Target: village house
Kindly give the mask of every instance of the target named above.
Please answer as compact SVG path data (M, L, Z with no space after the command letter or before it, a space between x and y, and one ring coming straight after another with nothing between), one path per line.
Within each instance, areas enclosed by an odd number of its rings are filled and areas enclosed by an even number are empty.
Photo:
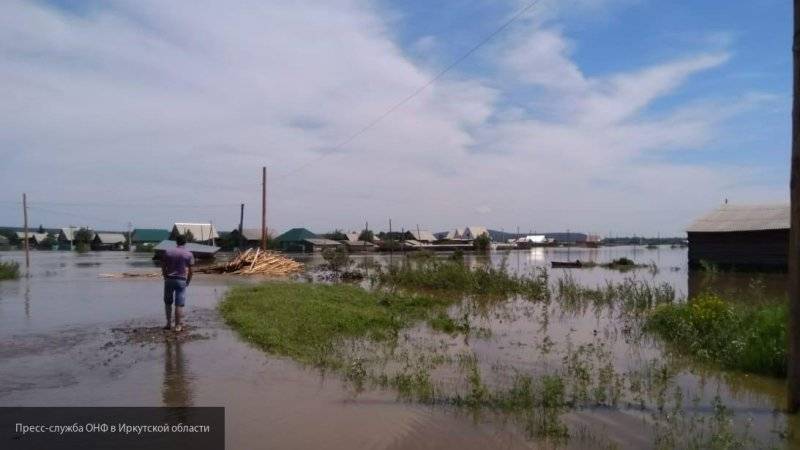
M28 232L28 243L30 248L38 248L39 244L43 241L47 239L48 235L47 233L40 233ZM17 231L16 235L21 244L19 245L24 245L25 237L25 233L21 231Z
M58 234L57 238L58 248L61 250L70 250L74 249L75 242L75 235L81 228L85 228L91 231L90 227L77 227L71 226L69 227L61 228ZM94 236L92 233L92 240Z
M126 237L123 233L99 232L94 235L91 245L91 249L96 251L105 250L123 250L127 241Z
M293 228L274 238L275 244L281 251L292 252L312 251L311 245L306 242L306 239L312 239L317 238L317 235L304 228Z
M186 237L188 241L199 243L209 243L213 245L215 239L219 239L219 235L215 227L210 223L175 223L170 234L170 239L174 240L178 235L182 235Z
M240 236L238 228L231 231L229 239L234 247L239 248L259 248L261 244L261 228L243 228Z
M438 240L433 233L427 230L411 230L410 232L413 239L422 243L432 243Z
M755 205L725 205L699 218L687 228L689 245L688 254L689 267L694 269L714 266L722 268L787 270L790 223L790 208L789 204Z

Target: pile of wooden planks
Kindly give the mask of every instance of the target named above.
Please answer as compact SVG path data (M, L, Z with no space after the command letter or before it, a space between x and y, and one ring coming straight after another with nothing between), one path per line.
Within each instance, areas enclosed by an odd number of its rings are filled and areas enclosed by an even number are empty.
M253 274L262 275L287 275L293 273L303 271L303 264L299 263L276 252L268 251L264 251L260 249L248 249L247 251L237 254L229 261L202 268L197 268L194 272L203 273Z

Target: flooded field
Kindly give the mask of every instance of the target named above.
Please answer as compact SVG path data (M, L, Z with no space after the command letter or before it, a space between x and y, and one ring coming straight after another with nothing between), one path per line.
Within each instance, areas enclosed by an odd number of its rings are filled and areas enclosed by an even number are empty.
M782 414L785 384L780 379L724 372L692 363L665 350L662 344L637 329L617 306L558 300L559 281L587 287L642 282L653 288L667 286L678 299L710 288L737 302L774 302L783 300L783 274L688 273L685 248L610 247L597 249L555 248L493 252L490 257L465 254L465 264L473 266L504 266L513 273L528 274L547 268L553 300L536 302L520 296L488 300L466 295L447 310L464 332L441 332L422 322L404 331L391 345L362 341L347 342L339 356L352 364L343 375L304 367L289 359L268 355L246 343L222 321L215 307L232 284L256 282L260 279L198 275L189 290L188 332L177 338L158 329L162 322L161 283L157 278L104 278L101 274L157 271L147 255L108 252L102 253L34 252L30 277L0 283L0 406L56 405L226 406L227 448L551 448L682 448L709 443L719 448L797 448L797 421ZM556 409L542 409L541 414L520 414L520 408L482 408L486 398L503 399L498 405L513 406L514 394L530 379L557 382L564 398ZM549 269L549 261L593 261L601 263L625 256L647 266L626 272L598 267L583 269ZM355 256L354 261L368 270L405 260L404 254ZM311 267L324 263L318 255L294 255ZM0 258L22 260L19 252L3 252Z

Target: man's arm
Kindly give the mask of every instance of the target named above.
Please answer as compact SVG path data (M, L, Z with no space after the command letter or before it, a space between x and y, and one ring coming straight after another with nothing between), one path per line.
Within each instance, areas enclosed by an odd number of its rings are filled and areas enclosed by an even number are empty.
M192 268L195 263L195 261L194 256L190 254L189 258L187 262L187 285L189 285L191 281L193 273L193 272Z
M165 256L166 255L162 254L161 261L161 267L162 275L165 279L167 275L167 268L166 263Z

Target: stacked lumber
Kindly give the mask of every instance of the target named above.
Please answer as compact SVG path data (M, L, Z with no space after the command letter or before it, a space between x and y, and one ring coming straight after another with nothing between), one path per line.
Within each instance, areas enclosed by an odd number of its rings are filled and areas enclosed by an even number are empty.
M304 270L303 269L303 264L299 263L276 252L268 251L248 249L247 251L237 254L229 261L205 267L195 269L195 272L202 273L254 274L263 275L286 275Z

